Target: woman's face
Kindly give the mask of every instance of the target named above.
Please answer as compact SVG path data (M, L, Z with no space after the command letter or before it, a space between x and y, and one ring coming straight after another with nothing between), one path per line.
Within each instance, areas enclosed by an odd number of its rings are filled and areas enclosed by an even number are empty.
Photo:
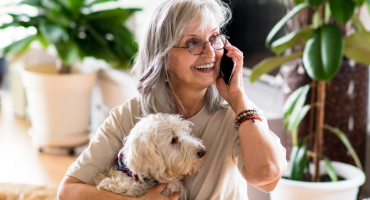
M192 55L187 48L172 48L170 54L170 61L168 71L171 83L175 89L183 88L196 89L204 89L214 83L219 75L220 62L223 54L223 50L216 50L212 47L210 42L208 42L205 47L204 51L199 55ZM220 34L218 24L213 16L211 19L207 28L197 31L199 23L199 18L198 16L184 31L179 42L176 46L187 47L189 43L195 39L200 39L206 42L210 40L214 35Z

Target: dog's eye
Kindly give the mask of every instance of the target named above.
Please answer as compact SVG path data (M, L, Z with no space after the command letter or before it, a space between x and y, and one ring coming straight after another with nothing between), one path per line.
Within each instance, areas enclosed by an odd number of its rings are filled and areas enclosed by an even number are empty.
M172 144L176 144L178 142L178 138L177 137L173 137L171 143Z

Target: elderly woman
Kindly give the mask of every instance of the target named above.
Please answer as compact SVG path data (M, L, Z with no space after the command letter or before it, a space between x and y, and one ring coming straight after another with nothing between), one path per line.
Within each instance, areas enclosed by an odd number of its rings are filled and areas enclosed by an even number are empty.
M202 140L207 149L204 167L197 174L184 178L184 183L190 193L189 199L196 200L221 199L225 200L248 199L247 192L247 182L263 191L268 192L274 189L286 167L285 151L276 135L269 130L266 120L260 111L248 98L244 91L242 76L243 53L227 41L227 37L222 34L222 29L231 17L231 12L228 6L219 0L167 0L159 6L153 14L149 22L134 65L133 72L138 78L138 89L140 93L140 97L132 99L113 109L110 114L91 141L90 145L70 167L60 186L58 199L112 199L130 199L132 198L97 189L94 185L93 177L109 168L118 152L123 145L122 141L141 117L153 113L172 113L180 115L194 124L193 134ZM220 74L220 64L225 49L228 57L235 61L235 71L230 84L226 84ZM162 196L160 192L166 188L166 184L157 184L142 199L178 199L178 194L174 193L169 197Z

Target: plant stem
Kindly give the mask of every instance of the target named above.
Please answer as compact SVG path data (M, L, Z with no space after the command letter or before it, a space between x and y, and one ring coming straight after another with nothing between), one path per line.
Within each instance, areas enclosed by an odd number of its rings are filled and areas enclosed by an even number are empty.
M317 108L316 117L315 136L314 151L316 155L313 159L314 161L314 165L315 169L312 177L312 181L315 182L319 182L320 180L319 162L320 162L322 155L323 134L324 120L325 100L325 92L326 82L324 81L318 81L317 90Z
M316 100L316 91L317 85L315 80L312 80L311 85L311 95L310 102L311 106L309 119L309 135L314 135L314 129L315 109L313 109L316 105L315 98ZM313 146L313 137L311 137L308 141L309 146Z

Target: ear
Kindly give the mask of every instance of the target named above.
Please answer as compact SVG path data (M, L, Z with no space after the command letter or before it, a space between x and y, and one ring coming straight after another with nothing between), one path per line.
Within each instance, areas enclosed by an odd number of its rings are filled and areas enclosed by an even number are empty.
M157 147L153 139L153 134L143 134L132 134L128 137L123 149L123 153L125 157L125 163L128 168L134 173L136 173L144 177L151 178L157 177L158 172L162 174L166 170L162 156L158 153Z

